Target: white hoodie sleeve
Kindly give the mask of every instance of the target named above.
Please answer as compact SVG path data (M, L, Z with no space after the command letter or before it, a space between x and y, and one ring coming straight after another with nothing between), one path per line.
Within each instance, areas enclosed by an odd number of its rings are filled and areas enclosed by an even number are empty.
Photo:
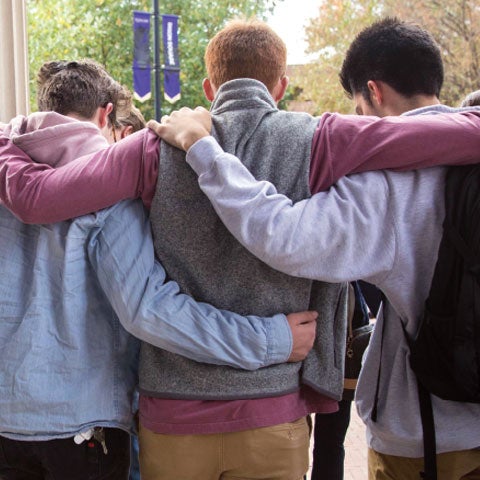
M373 172L345 177L335 187L295 204L285 196L277 193L276 188L269 182L256 180L237 158L224 152L212 137L206 137L192 146L187 155L187 161L199 176L199 185L210 200L217 213L231 233L251 252L270 266L287 274L332 282L340 282L362 278L376 282L389 273L395 259L395 232L394 221L389 216L389 189L383 172Z

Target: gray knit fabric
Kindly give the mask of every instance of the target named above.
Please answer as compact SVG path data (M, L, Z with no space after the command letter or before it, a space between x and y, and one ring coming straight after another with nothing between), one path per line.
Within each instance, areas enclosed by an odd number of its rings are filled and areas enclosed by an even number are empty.
M288 276L268 267L244 249L223 226L207 199L198 187L196 175L185 162L183 153L162 142L157 188L151 210L151 217L156 253L170 276L179 283L183 291L202 301L244 314L269 315L280 312L287 313L316 308L320 313L316 346L304 363L274 365L253 372L215 365L201 364L146 344L142 345L140 364L140 388L143 394L165 398L198 399L239 399L282 395L298 390L301 381L338 400L342 392L346 307L346 289L341 285L325 284ZM295 200L309 197L308 178L312 138L318 121L306 114L279 111L264 85L248 78L227 82L220 89L212 106L214 128L213 133L225 150L239 156L257 178L271 180L280 191Z

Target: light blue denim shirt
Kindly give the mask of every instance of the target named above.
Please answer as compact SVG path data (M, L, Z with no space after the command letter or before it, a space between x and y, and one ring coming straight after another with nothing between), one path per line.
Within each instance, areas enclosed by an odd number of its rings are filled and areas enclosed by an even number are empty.
M20 440L44 440L71 436L94 425L116 427L129 431L132 426L132 397L137 381L137 357L140 343L123 328L156 345L203 362L225 363L236 367L255 368L286 360L291 348L291 335L287 322L255 317L244 317L219 311L205 304L197 304L190 297L180 294L174 281L165 283L165 271L154 259L150 226L141 202L125 201L110 208L72 221L49 225L28 226L21 223L5 208L0 207L0 319L0 435Z
M140 202L127 201L102 211L59 224L29 226L21 223L7 210L0 206L0 435L20 440L44 440L72 436L93 426L108 426L130 430L132 426L132 400L136 385L139 341L126 331L158 346L203 362L222 363L241 368L254 369L287 360L292 344L291 331L283 314L278 320L243 317L201 304L182 294L174 282L166 282L165 270L155 261L149 221ZM89 122L82 122L51 112L42 112L26 117L16 117L4 132L15 138L19 145L39 162L59 166L107 145L98 128Z

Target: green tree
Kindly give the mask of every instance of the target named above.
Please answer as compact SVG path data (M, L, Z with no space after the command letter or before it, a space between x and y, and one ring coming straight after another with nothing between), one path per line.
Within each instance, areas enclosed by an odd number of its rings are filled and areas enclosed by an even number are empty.
M29 0L27 6L32 110L36 110L35 96L36 92L35 76L39 68L45 61L62 59L91 58L103 64L112 76L131 89L132 79L133 34L132 30L133 10L153 12L153 4L151 0ZM180 58L182 98L172 106L162 99L162 113L167 113L182 106L208 105L202 93L201 81L205 75L203 56L208 41L229 19L240 16L264 18L281 0L239 0L232 2L225 0L160 0L160 13L179 15L179 52ZM153 99L139 105L146 118L152 118L154 113ZM153 38L151 43L153 52Z

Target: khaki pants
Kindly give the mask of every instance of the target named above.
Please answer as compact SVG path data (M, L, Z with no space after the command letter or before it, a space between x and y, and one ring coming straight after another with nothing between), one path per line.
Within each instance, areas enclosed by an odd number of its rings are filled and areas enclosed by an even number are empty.
M423 458L410 458L381 454L369 448L368 459L369 480L416 480L420 479L419 471L423 471ZM443 453L437 455L437 464L438 480L480 480L480 449L475 449L471 450L467 450Z
M140 444L140 470L142 480L225 480L229 479L300 480L309 468L309 429L305 416L297 421L275 426L230 433L201 435L170 435L156 434L140 426L139 440Z

